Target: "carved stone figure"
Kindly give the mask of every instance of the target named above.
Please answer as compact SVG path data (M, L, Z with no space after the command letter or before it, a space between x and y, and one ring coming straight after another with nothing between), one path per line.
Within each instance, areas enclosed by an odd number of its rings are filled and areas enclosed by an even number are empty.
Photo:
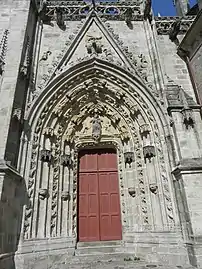
M91 122L92 122L92 134L93 140L94 138L97 142L101 137L102 130L101 119L99 117L99 116L96 111L95 114Z
M103 46L101 42L102 38L101 36L95 36L91 34L87 34L86 37L86 46L88 54L98 54L102 53L102 48Z

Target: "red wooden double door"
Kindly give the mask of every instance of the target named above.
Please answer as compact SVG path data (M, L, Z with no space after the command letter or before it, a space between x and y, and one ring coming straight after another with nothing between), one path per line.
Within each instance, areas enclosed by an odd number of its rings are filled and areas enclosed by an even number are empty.
M81 151L79 158L78 196L78 240L83 242L96 241L119 240L122 238L122 231L120 209L120 200L118 179L117 160L116 152L112 149L108 149L106 150L99 150Z

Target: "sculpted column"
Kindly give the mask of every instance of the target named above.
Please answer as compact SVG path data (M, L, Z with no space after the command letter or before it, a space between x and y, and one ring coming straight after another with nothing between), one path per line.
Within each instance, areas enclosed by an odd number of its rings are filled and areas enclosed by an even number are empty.
M37 237L43 238L46 237L46 232L47 232L46 228L47 224L47 200L49 196L49 188L50 168L52 158L51 151L51 143L49 138L45 138L44 149L41 150L41 169L40 182L38 194L38 214L37 219L38 223L37 228Z

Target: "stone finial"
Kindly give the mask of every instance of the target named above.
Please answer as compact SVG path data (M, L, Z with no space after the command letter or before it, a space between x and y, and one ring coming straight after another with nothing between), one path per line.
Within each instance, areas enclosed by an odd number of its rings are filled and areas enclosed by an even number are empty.
M146 145L148 146L144 146L143 149L143 153L145 160L148 159L149 159L150 162L151 160L151 158L155 157L155 147L150 145Z
M69 154L65 154L61 156L61 164L66 167L70 167L72 162L71 159L71 155Z
M135 159L134 154L134 152L125 152L124 154L125 164L129 164L130 168L131 167L131 163L133 163Z
M49 150L44 149L40 151L42 152L40 153L41 155L41 161L44 162L50 163L52 158L51 151Z

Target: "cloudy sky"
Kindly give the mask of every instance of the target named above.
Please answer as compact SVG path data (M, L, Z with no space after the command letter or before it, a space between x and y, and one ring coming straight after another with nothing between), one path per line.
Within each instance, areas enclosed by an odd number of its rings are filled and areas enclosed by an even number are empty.
M173 0L152 0L153 4L153 9L156 16L159 12L161 15L162 16L171 16L176 14L175 11L175 9L173 5ZM190 0L190 6L193 6L197 1L198 0Z

